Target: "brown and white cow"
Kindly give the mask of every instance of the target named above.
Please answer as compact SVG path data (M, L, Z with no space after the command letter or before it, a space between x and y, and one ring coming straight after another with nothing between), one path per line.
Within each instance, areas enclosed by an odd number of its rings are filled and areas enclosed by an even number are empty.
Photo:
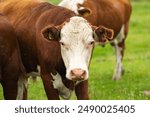
M26 69L27 73L35 72L39 70L37 70L37 65L40 65L41 76L48 99L59 99L59 95L65 99L69 99L72 91L74 88L76 93L77 99L89 99L88 92L88 69L94 46L95 40L94 36L99 37L99 41L108 40L113 39L113 30L106 28L102 26L97 27L90 24L83 18L75 15L75 13L65 8L57 6L52 5L48 3L35 0L7 0L0 4L0 11L4 13L7 16L14 26L18 35L22 58L24 65Z
M23 92L21 89L25 88L23 83L25 82L25 70L23 66L20 53L18 44L17 37L15 33L14 29L10 22L1 14L0 15L0 83L2 84L3 90L4 99L14 100L15 99L21 99L23 98L21 92ZM20 95L19 94L17 98L17 93L21 94ZM19 86L19 90L18 89Z
M125 40L127 36L128 33L129 21L131 13L131 5L129 0L62 0L59 4L59 6L62 6L67 8L73 11L77 14L82 16L88 20L92 25L96 25L97 26L102 25L106 27L110 28L114 30L114 38L112 42L111 40L111 44L114 46L116 53L116 66L113 77L114 80L117 80L122 78L122 75L124 71L122 63L123 58L125 49ZM102 43L103 45L106 43Z

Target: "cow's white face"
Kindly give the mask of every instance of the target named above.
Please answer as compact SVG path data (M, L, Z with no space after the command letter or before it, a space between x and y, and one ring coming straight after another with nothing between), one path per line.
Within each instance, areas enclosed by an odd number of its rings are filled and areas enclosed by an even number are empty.
M96 27L89 24L84 18L76 16L70 18L69 21L64 22L62 25L56 26L46 26L42 31L43 36L50 41L59 41L61 50L61 54L66 68L66 77L70 80L78 81L81 80L87 80L88 78L88 68L92 54L92 52L94 45L95 39L99 40L98 41L103 43L112 39L113 35L113 31L102 26Z
M88 68L89 64L92 54L92 52L94 45L93 31L92 28L86 20L80 17L72 17L69 22L65 23L65 24L62 28L60 35L61 37L60 41L61 47L61 51L62 57L64 61L67 71L66 77L71 80L78 80L76 79L86 80L88 77Z

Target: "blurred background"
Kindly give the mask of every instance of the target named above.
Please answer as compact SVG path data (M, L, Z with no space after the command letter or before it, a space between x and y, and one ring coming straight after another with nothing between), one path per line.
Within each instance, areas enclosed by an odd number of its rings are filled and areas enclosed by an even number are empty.
M104 48L100 46L96 46L95 50L94 51L93 56L90 67L89 84L89 93L90 99L95 100L143 100L150 99L150 0L131 0L132 5L133 9L131 18L130 23L130 28L128 36L126 40L126 49L123 64L125 69L125 73L122 80L116 81L112 81L112 76L114 71L115 63L115 52L113 48L108 44ZM28 90L29 89L28 99L33 100L47 99L44 91L42 83L40 78L38 78L37 82L32 82L32 80L29 80ZM57 4L61 1L59 0L49 0L50 3L58 5ZM0 99L3 99L1 85L0 87ZM71 99L76 99L75 95L73 95Z

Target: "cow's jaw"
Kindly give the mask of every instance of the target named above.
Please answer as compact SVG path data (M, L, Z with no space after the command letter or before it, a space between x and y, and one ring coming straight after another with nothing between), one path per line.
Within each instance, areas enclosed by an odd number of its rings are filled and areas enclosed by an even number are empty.
M93 36L93 32L91 27L88 22L84 19L80 17L75 16L75 17L70 18L69 22L65 23L66 24L62 27L61 34L61 38L60 42L61 46L61 52L64 63L66 67L66 77L70 80L87 80L88 78L88 68L90 60L92 55L92 51L94 46L93 42L94 42Z
M69 9L73 11L77 14L78 14L78 4L82 4L87 0L62 0L59 4L58 6L61 6Z

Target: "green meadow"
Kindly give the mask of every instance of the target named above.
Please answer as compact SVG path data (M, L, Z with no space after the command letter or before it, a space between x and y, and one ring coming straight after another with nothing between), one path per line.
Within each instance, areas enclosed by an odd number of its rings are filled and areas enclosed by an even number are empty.
M130 28L128 36L126 40L126 49L123 64L125 69L125 73L122 79L117 81L113 81L112 78L115 66L115 52L113 47L109 45L109 44L104 47L98 46L98 45L95 47L91 63L89 73L90 71L89 80L89 93L90 99L95 100L145 100L150 99L150 11L150 2L147 0L148 1L138 0L133 0L132 2L133 10L130 24ZM38 100L47 99L41 80L40 81L40 77L36 82L29 80L28 89L28 99L33 100ZM48 1L54 4L58 4L60 0L50 0ZM3 99L2 92L2 87L0 87L0 99ZM76 99L74 93L71 99Z

